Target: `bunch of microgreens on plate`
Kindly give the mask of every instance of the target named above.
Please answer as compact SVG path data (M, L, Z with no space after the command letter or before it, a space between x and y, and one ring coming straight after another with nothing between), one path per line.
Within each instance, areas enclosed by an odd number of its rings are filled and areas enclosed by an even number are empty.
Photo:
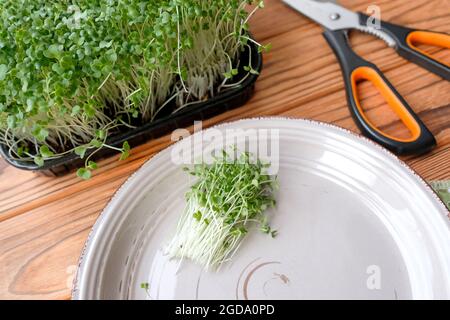
M73 152L85 160L85 167L78 171L79 177L88 178L97 165L88 159L95 151L105 147L121 151L123 160L129 155L128 143L119 148L108 145L107 138L120 131L153 121L164 108L171 108L170 113L194 103L203 101L226 89L238 86L240 81L232 81L240 64L248 74L258 72L253 70L251 61L239 61L240 52L249 45L248 20L256 9L263 6L261 1L250 12L244 9L256 2L249 0L80 0L75 1L57 0L0 0L0 142L7 146L10 158L33 162L41 167L47 159L54 159Z
M168 246L167 251L170 257L174 258L189 259L203 266L207 269L218 269L222 263L232 258L247 233L252 226L258 226L262 232L275 236L276 232L269 227L264 210L276 206L273 192L276 185L276 178L267 174L267 169L270 165L254 159L250 153L242 152L238 158L233 158L223 150L223 155L214 159L213 164L199 164L190 169L185 169L198 179L186 194L186 206L183 214L178 224L175 236Z

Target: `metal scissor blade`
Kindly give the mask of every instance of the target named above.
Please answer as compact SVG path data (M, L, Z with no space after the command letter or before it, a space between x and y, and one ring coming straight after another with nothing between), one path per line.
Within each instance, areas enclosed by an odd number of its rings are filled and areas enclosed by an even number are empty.
M312 20L331 30L351 29L354 28L358 29L360 25L358 14L355 13L331 1L326 2L322 1L306 0L282 0L287 4Z

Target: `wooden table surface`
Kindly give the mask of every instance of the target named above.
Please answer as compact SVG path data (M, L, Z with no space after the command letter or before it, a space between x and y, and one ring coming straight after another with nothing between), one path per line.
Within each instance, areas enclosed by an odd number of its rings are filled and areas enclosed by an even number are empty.
M0 299L70 299L71 284L81 250L91 228L102 209L121 184L156 152L171 144L167 136L134 148L129 160L118 162L116 156L100 162L101 167L89 181L82 181L73 174L55 178L15 169L0 161ZM314 119L335 124L358 132L347 107L340 70L335 58L322 36L320 27L287 7L278 0L266 0L266 7L256 14L251 23L252 31L256 39L264 43L272 43L273 49L265 57L264 69L256 86L256 93L249 103L238 109L225 113L206 122L204 126L240 118L271 115ZM438 147L428 154L418 157L410 157L403 159L424 178L428 180L450 179L450 83L403 59L381 41L367 35L355 34L350 38L354 48L359 54L377 64L437 138ZM450 33L450 0L385 0L381 1L345 0L342 4L354 10L366 11L367 6L374 2L380 6L382 19L405 25ZM363 103L368 116L383 129L403 135L406 130L370 84L364 83L360 86L364 99ZM450 51L431 48L431 52L445 61L450 61Z

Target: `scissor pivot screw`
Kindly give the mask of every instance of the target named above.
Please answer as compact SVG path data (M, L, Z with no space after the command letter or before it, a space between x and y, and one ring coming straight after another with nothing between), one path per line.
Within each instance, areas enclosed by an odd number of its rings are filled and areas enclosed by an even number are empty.
M333 13L329 15L330 19L334 21L339 19L340 17L341 16L337 13Z

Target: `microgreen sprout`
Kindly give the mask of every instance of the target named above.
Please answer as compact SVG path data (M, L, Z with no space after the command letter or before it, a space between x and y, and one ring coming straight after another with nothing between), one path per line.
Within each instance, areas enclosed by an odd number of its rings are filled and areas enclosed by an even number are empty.
M186 194L186 207L177 227L176 235L167 247L169 256L184 259L190 259L208 269L217 269L224 262L230 259L239 247L241 242L252 226L258 226L262 232L275 236L276 232L271 229L267 221L265 210L276 205L273 193L276 178L267 174L268 165L254 159L250 153L242 152L238 158L233 158L224 151L222 157L216 157L212 165L198 164L187 171L198 179Z
M143 282L140 284L140 288L145 290L147 297L151 299L150 293L149 289L150 291L150 286L148 282Z
M245 65L248 75L257 72L250 61L240 61L240 54L251 39L248 32L248 20L258 8L263 7L262 2L247 0L79 0L75 1L57 0L0 0L0 142L6 146L12 159L32 162L42 167L45 161L73 153L86 160L85 167L77 171L80 177L89 179L93 166L88 156L102 148L110 148L121 152L121 161L129 157L130 145L124 144L121 149L107 145L107 137L155 120L164 108L173 113L185 107L208 99L220 92L240 85L242 79L234 82L239 65ZM246 11L246 6L254 4L253 9Z

